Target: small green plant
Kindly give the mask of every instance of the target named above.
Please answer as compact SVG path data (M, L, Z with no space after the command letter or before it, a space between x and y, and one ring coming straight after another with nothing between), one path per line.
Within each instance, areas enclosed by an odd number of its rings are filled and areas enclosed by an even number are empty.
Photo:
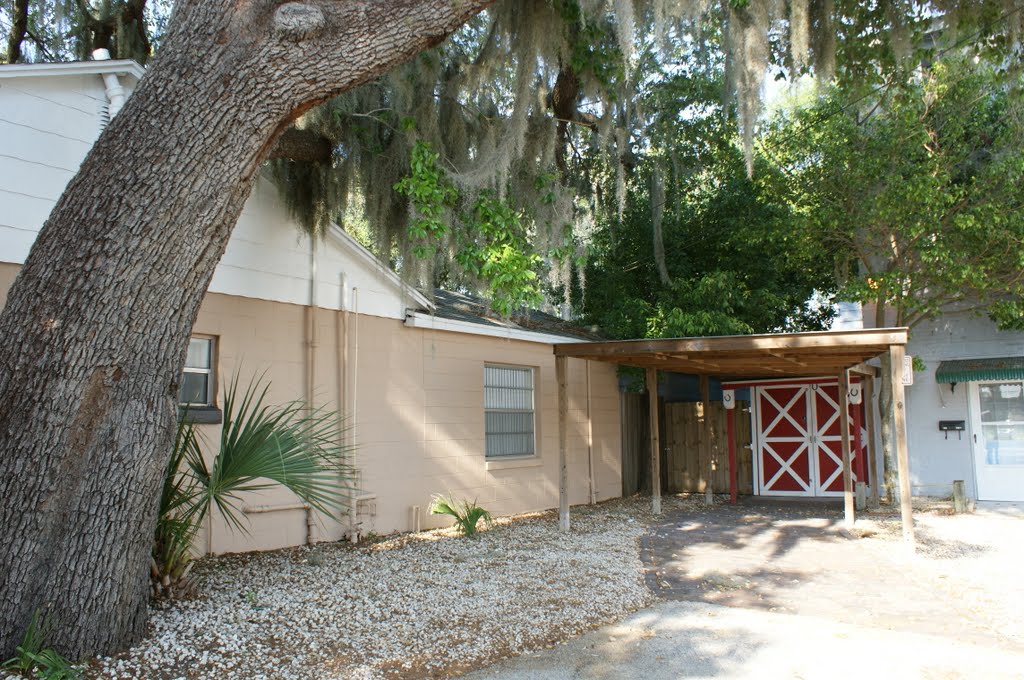
M70 661L53 649L45 646L48 633L48 627L38 608L33 614L21 643L16 648L16 655L1 664L0 668L18 673L26 677L47 680L71 680L80 678L81 674Z
M435 495L430 506L430 514L444 514L453 517L459 531L466 536L476 535L478 523L482 520L489 527L492 521L491 514L474 501L463 500L458 502L450 496Z

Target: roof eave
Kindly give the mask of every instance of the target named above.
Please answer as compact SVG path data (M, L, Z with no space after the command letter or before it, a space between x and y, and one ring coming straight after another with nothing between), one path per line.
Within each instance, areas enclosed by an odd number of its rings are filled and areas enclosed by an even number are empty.
M139 81L145 74L145 68L133 60L123 59L119 60L105 60L47 63L13 64L0 66L0 79L26 77L84 75L95 75L114 74L120 76L130 76Z

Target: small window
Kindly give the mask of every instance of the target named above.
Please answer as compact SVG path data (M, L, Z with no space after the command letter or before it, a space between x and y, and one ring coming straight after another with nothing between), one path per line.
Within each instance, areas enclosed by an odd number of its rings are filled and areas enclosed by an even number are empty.
M183 371L179 396L180 405L192 407L210 407L214 405L214 374L213 370L214 338L192 337L189 343L185 365Z
M534 379L534 370L530 368L485 365L484 389L486 440L486 458L496 458L531 456L535 454Z

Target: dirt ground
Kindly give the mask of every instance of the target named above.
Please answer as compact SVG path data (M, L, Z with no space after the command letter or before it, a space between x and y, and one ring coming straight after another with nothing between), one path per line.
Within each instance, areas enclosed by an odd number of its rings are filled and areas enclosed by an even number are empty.
M563 680L643 677L647 680L678 678L829 678L897 677L954 680L973 678L1024 678L1024 591L1020 577L1024 546L1024 507L1002 505L982 506L972 515L951 515L942 503L915 511L918 547L911 553L902 541L898 517L888 514L864 515L850 532L843 529L841 506L835 503L747 500L738 505L695 506L691 501L651 522L641 546L647 584L662 601L621 621L549 650L525 654L470 675L471 679Z
M749 499L735 506L721 505L694 511L668 513L652 527L641 543L649 587L660 599L698 602L792 614L825 617L835 622L951 637L967 642L1024 651L1024 587L1020 572L1024 551L1024 514L983 508L971 515L944 515L944 505L915 514L918 544L913 555L902 544L898 519L890 514L863 515L851 533L843 529L841 506L835 503Z

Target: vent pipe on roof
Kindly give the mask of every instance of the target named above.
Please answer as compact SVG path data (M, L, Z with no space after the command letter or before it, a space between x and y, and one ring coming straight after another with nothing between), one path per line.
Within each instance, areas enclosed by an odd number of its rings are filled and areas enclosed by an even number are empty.
M108 112L108 120L113 118L124 105L126 97L126 92L115 73L104 73L102 76L106 91L106 96L109 103ZM92 54L93 60L100 61L111 60L111 55L107 49L101 48L93 51Z

